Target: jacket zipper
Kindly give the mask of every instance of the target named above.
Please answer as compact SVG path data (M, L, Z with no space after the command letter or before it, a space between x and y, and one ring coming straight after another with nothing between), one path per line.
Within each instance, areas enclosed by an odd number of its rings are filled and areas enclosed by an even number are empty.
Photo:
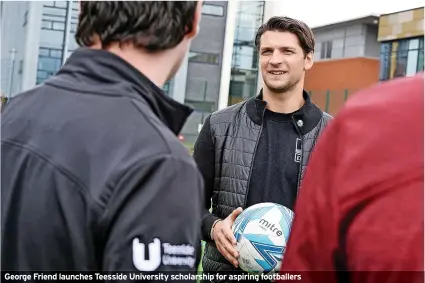
M250 182L253 168L256 154L257 148L259 141L260 138L262 133L263 127L263 121L260 128L260 130L259 135L258 135L256 143L254 150L253 158L252 161L250 170L249 175L247 186L247 190L245 195L243 207L241 208L245 209L250 186ZM262 115L263 119L264 117L265 109L264 108Z
M303 141L301 133L295 120L293 116L292 115L292 120L294 124L300 140L301 140L301 155L299 169L297 183L297 197L298 199L300 185L302 169L303 159Z

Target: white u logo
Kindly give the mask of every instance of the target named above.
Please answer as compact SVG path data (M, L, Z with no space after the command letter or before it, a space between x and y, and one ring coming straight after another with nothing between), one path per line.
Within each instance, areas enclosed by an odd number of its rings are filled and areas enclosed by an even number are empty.
M157 269L161 263L161 243L159 239L155 238L153 242L148 244L149 254L149 260L145 259L145 243L140 243L138 238L134 238L132 247L133 251L133 262L136 268L140 271L153 271Z

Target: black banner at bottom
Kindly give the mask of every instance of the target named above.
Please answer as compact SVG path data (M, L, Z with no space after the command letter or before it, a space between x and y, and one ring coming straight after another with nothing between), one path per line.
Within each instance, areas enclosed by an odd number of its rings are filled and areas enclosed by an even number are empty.
M91 282L134 282L138 281L151 282L212 282L216 283L220 282L224 283L239 282L287 282L292 281L306 283L424 283L424 272L408 271L373 271L357 272L315 271L291 272L257 275L238 272L218 272L206 273L184 272L159 272L151 273L129 272L70 272L66 271L62 272L12 272L2 271L2 282L47 282L68 281Z

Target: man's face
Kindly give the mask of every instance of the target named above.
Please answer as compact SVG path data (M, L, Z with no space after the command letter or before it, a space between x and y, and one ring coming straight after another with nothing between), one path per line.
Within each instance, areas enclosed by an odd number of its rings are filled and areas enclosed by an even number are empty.
M305 56L298 39L296 35L290 32L270 31L266 31L261 37L260 41L259 56L260 66L264 83L267 88L276 93L283 93L295 86L303 78L305 70L310 69L313 63L313 53L308 54Z

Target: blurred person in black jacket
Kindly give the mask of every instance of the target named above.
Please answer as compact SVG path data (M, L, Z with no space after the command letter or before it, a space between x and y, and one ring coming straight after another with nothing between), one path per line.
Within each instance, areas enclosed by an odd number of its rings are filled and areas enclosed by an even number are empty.
M140 272L163 271L196 271L200 259L200 225L203 206L203 181L195 163L176 137L192 110L167 97L161 89L165 82L174 76L189 49L191 41L197 34L201 15L201 2L99 1L83 1L75 39L81 47L74 52L57 74L38 87L17 95L2 115L1 157L2 271L129 271ZM174 259L163 261L164 254Z

